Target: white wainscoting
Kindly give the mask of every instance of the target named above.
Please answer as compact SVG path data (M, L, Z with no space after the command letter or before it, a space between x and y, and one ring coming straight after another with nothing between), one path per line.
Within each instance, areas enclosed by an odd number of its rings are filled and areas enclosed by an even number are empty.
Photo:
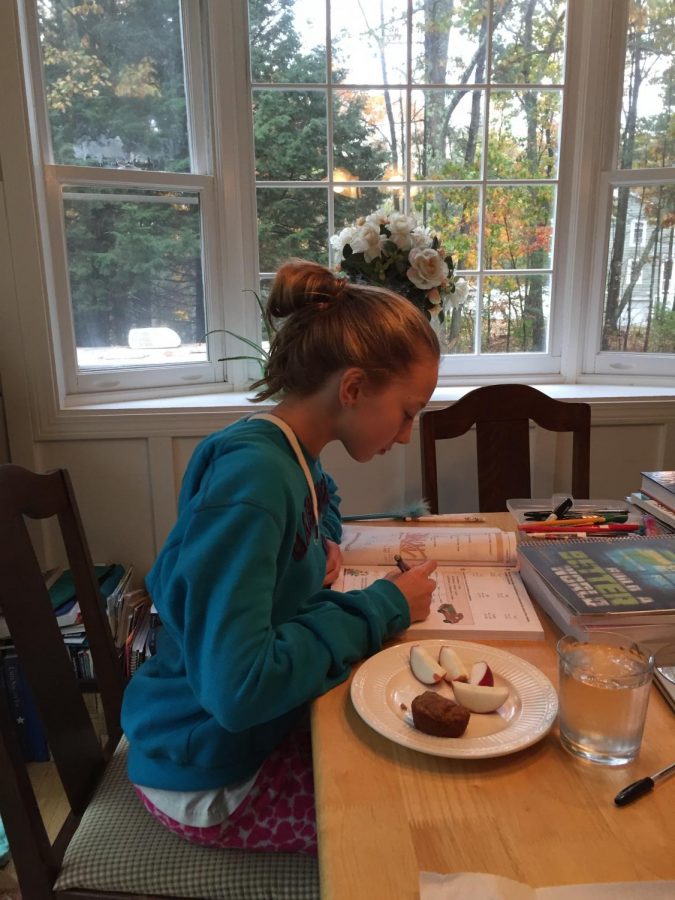
M37 470L65 467L71 474L94 559L133 563L140 583L173 525L182 475L193 450L204 434L186 435L184 424L180 434L55 440L36 443ZM675 469L675 404L671 401L594 402L591 450L591 482L593 497L619 498L639 487L641 470ZM421 497L418 432L416 428L411 443L363 465L353 462L339 445L330 445L322 455L323 465L337 481L346 514L396 509ZM477 509L477 492L474 431L460 438L445 442L439 447L440 509L457 512ZM569 462L569 437L532 428L531 445L534 496L546 497L555 491L567 489ZM46 536L46 563L59 562L60 549Z

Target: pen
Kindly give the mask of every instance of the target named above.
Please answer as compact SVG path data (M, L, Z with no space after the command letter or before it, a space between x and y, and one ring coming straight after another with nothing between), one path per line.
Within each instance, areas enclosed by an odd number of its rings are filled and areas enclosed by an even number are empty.
M524 531L529 534L539 532L544 532L554 534L581 531L590 534L625 533L635 532L640 530L640 526L635 523L627 523L576 525L561 525L553 528L551 524L540 523L531 525L519 526L520 530Z
M576 510L572 509L567 511L563 516L558 517L558 521L564 522L570 519L577 519L581 517L596 516L601 516L607 521L626 521L628 517L628 512L624 510L613 509L613 510L594 509L584 510ZM525 520L542 522L549 519L550 513L546 511L532 510L527 510L523 514Z
M405 562L399 554L395 554L394 559L397 566L401 572L405 572L410 570L410 566Z
M586 538L586 531L553 531L549 530L547 531L535 532L528 536L534 539L564 540L569 539L582 539Z
M647 776L629 785L621 790L615 797L614 802L617 806L624 806L651 791L659 781L675 773L675 763L672 763L650 776Z
M565 518L557 520L546 520L542 522L533 523L529 522L523 523L518 526L521 530L526 530L529 528L539 528L549 530L553 530L564 527L583 526L602 524L606 521L600 516L586 516L577 518Z

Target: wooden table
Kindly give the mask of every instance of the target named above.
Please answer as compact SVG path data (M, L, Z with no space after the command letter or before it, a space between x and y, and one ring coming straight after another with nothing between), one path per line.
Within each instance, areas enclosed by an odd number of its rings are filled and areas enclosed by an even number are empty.
M313 703L312 726L322 897L327 900L412 900L419 897L418 872L488 872L537 886L593 882L675 879L675 777L659 786L651 794L626 807L617 809L612 800L621 787L675 760L675 717L656 688L652 688L643 743L637 760L625 767L606 767L577 760L560 746L557 725L538 744L509 756L474 761L439 758L410 750L383 738L362 721L351 703L348 680ZM490 642L534 664L557 686L555 643L560 633L541 612L546 634L545 642ZM507 513L487 515L488 523L512 531L515 522Z

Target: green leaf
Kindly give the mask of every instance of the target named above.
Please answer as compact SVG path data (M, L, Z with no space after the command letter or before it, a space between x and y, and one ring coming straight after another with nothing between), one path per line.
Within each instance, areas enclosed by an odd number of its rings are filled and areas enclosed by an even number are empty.
M262 369L263 365L263 360L259 357L244 355L239 356L228 356L220 358L216 361L224 361L247 360L254 361L258 363Z
M206 332L205 337L210 334L215 333L225 333L241 341L249 346L253 349L264 359L268 359L268 354L263 347L251 340L228 329L214 329Z

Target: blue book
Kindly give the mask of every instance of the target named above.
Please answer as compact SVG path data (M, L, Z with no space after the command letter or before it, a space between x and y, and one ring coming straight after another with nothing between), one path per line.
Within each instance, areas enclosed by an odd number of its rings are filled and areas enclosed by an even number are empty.
M12 716L17 725L17 732L22 752L26 761L47 761L51 758L43 726L27 682L23 674L16 654L11 652L4 656L2 664L5 687Z

